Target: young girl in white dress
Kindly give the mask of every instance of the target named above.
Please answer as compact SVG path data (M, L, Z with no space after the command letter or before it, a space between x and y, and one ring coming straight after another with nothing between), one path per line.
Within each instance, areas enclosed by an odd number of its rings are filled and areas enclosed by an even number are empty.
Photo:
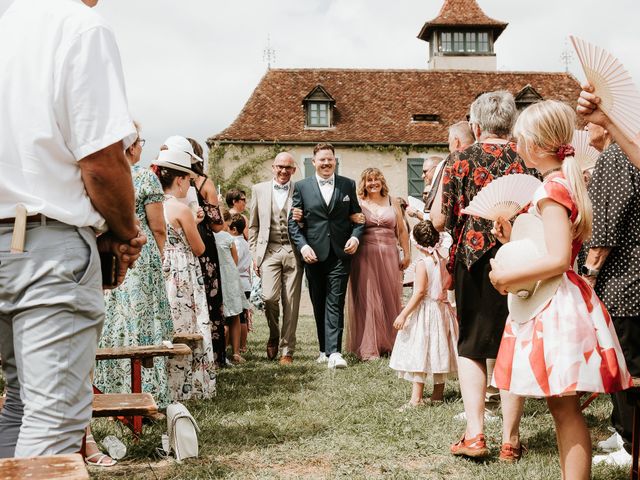
M390 367L398 372L398 376L413 383L411 400L401 410L426 404L423 398L424 385L429 374L433 375L434 387L430 403L439 403L443 401L443 394L447 374L457 372L457 348L458 328L454 308L448 303L446 286L449 274L446 269L446 261L438 252L439 234L429 220L418 223L413 229L412 238L421 254L416 262L413 294L409 301L394 322L394 327L399 330L390 359Z
M241 325L239 316L243 311L245 299L237 266L238 262L238 255L233 237L229 232L229 224L231 216L228 212L224 212L223 217L225 224L224 230L214 233L216 241L216 246L219 258L221 282L223 301L223 310L229 335L224 336L230 339L232 350L231 362L235 364L242 363L246 361L240 354Z

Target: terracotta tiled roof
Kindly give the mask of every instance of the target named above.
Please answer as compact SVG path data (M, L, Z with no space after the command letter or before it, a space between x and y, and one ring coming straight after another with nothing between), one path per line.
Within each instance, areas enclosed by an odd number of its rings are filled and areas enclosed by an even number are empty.
M208 142L265 142L298 143L329 141L337 143L373 143L430 145L447 143L449 125L466 118L470 104L481 93L497 90L507 90L515 95L529 84L545 99L558 99L574 105L580 93L579 85L575 78L566 73L498 72L448 70L364 70L342 69L272 69L266 73L234 122L222 132L210 138ZM316 85L321 85L335 100L335 127L321 130L305 128L303 99ZM411 117L416 114L434 114L439 116L438 122L414 122Z
M507 26L509 24L488 17L481 9L476 0L446 0L437 17L425 24L417 37L426 41L430 41L430 34L434 27L478 26L489 27L493 29L495 33L494 40L498 37Z

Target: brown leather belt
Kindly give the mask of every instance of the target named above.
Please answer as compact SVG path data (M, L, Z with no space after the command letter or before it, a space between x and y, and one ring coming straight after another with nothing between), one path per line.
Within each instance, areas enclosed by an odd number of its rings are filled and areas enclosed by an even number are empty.
M31 223L40 222L44 219L46 218L46 217L40 214L35 214L37 215L27 216L27 223ZM0 219L0 224L14 224L15 222L15 218L7 218L3 219Z

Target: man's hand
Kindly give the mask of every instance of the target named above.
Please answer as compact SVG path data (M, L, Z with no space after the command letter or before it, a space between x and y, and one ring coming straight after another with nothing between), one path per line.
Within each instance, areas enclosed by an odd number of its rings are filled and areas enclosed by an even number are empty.
M254 271L257 276L257 277L261 277L261 273L260 269L255 261L253 263L253 267Z
M311 264L315 263L319 260L318 259L313 249L308 244L301 249L301 254L303 258L303 259L306 263Z
M137 236L133 238L128 242L124 242L116 238L108 232L97 238L98 250L101 252L111 252L115 254L118 260L117 286L121 284L124 280L127 270L132 267L139 256L142 248L147 241L147 238L139 227L136 227L138 231Z
M355 254L358 248L359 244L358 240L352 237L346 243L343 251L349 255L351 255Z
M301 222L303 219L303 210L298 208L293 208L292 211L291 216L292 214L292 219L297 222Z

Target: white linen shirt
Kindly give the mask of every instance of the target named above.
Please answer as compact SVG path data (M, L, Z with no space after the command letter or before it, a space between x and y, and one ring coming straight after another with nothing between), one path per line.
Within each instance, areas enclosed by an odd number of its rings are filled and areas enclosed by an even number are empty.
M286 185L289 188L286 190L280 188L276 189L275 185L281 185L276 183L276 182L272 180L273 197L279 209L282 210L286 202L289 195L290 189L292 188L290 180Z
M125 149L136 140L136 132L129 114L120 57L113 33L100 16L84 4L73 0L15 0L0 19L0 148L0 218L14 218L16 204L21 203L26 206L29 215L39 213L68 224L80 227L89 226L99 229L104 228L105 220L94 208L84 187L78 161L121 140Z

